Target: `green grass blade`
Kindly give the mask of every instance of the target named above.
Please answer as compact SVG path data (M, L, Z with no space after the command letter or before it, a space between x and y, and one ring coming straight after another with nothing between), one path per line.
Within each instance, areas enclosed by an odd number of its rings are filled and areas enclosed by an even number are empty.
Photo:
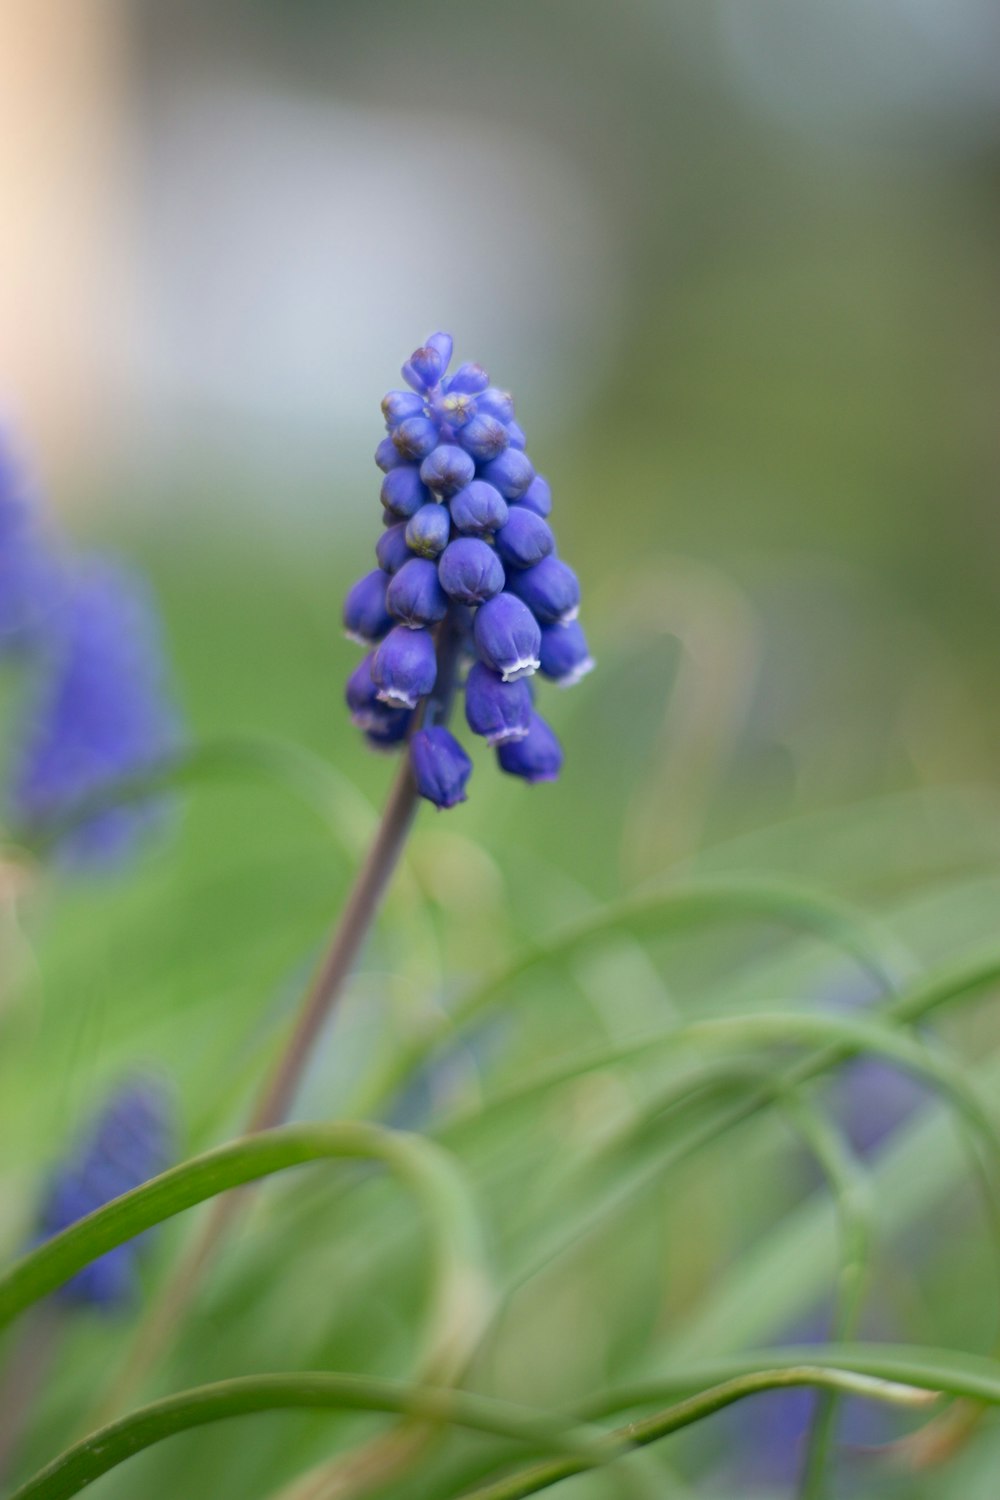
M511 1405L444 1388L412 1386L372 1377L320 1372L243 1377L192 1389L152 1403L123 1417L73 1445L16 1491L10 1500L66 1500L131 1457L179 1433L223 1421L259 1413L302 1410L381 1412L438 1423L449 1423L514 1441L537 1452L603 1455L601 1435L554 1418L543 1418Z
M442 1148L422 1138L368 1124L348 1123L324 1126L286 1126L230 1143L178 1166L99 1209L26 1255L0 1278L0 1328L71 1278L85 1265L156 1224L235 1187L306 1163L338 1159L380 1161L401 1178L421 1204L432 1249L433 1286L421 1369L426 1379L437 1367L450 1368L456 1356L456 1344L463 1349L479 1327L488 1303L485 1259L477 1217L450 1156Z
M416 1068L422 1065L438 1046L491 1007L504 1001L518 981L538 967L564 961L589 944L620 930L659 937L718 922L749 921L769 922L818 936L852 957L885 992L892 994L914 978L917 966L906 948L880 925L840 900L783 883L749 879L739 880L705 879L617 902L563 929L544 942L525 949L516 960L467 994L438 1027L402 1046L350 1111L361 1116L378 1112Z

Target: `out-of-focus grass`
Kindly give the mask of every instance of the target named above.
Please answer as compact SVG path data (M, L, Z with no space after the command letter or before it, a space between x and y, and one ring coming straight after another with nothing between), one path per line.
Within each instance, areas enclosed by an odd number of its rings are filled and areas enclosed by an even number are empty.
M763 606L713 569L672 558L602 578L590 618L601 669L570 695L546 694L569 754L560 784L531 790L500 776L480 753L468 803L448 816L424 810L386 916L306 1084L302 1114L336 1117L388 1053L536 938L629 892L686 874L770 874L831 889L883 917L926 965L978 948L993 937L1000 810L992 791L923 787L912 763L893 794L834 805L829 779L808 793L821 728L843 735L837 704L810 695L791 713L769 659ZM446 1123L564 1058L716 1013L873 999L872 983L826 945L767 922L729 921L639 938L623 930L522 976L393 1103L390 1118L429 1128L454 1148L486 1218L499 1285L517 1286L468 1377L475 1388L540 1406L557 1405L650 1370L673 1350L702 1353L775 1339L826 1299L835 1271L830 1202L783 1124L769 1113L660 1175L671 1127L628 1130L675 1065L609 1065L461 1133ZM43 881L27 935L31 958L6 1009L0 1065L6 1246L13 1250L26 1227L35 1176L104 1081L135 1060L155 1056L178 1080L187 1151L203 1147L234 1129L247 1087L299 995L310 961L348 885L351 863L320 820L277 787L242 782L192 791L173 839L125 879L83 888ZM316 1176L272 1184L205 1290L156 1389L173 1389L241 1371L329 1367L397 1374L409 1361L423 1256L389 1189L348 1171L338 1185ZM136 543L161 591L188 711L201 735L244 730L293 738L325 756L375 804L392 768L362 747L340 707L341 682L353 657L335 629L340 593L363 559L330 549L257 548L194 523ZM949 1131L933 1113L902 1134L876 1166L879 1248L871 1298L878 1335L983 1349L995 1302L986 1238ZM289 1416L184 1436L102 1481L94 1493L267 1495L288 1475L379 1425L374 1419ZM39 1462L58 1447L99 1370L109 1369L127 1326L84 1322L74 1333L26 1457ZM920 741L897 715L867 720L858 704L852 777L878 788L887 762ZM479 1470L482 1440L454 1436L397 1494L449 1495ZM711 1496L719 1442L711 1431L641 1461L655 1490L676 1460ZM990 1464L989 1436L952 1470L912 1481L913 1496L965 1495ZM990 1076L996 1024L982 1006L939 1024ZM624 1196L597 1228L544 1263L577 1218L647 1172L649 1185ZM781 798L760 792L760 749L787 727ZM621 1494L615 1475L573 1481L582 1495ZM185 1226L162 1232L151 1271L162 1270ZM894 1479L866 1469L866 1494L893 1495ZM747 1437L733 1421L716 1428L731 1445Z

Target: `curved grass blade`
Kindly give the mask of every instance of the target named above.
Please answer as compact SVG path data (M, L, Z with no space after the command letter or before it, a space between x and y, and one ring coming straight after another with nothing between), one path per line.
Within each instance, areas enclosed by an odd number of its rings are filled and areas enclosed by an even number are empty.
M1000 1363L948 1351L872 1346L782 1350L703 1364L597 1398L585 1405L581 1419L572 1423L538 1416L507 1404L449 1389L408 1386L369 1377L324 1373L246 1377L179 1393L136 1411L74 1445L16 1491L10 1500L66 1500L135 1454L181 1431L250 1413L295 1409L380 1411L462 1426L567 1456L474 1492L478 1500L516 1500L581 1471L600 1466L705 1418L736 1401L765 1390L808 1384L901 1404L920 1404L941 1394L969 1397L1000 1405ZM684 1398L662 1411L605 1435L586 1425L602 1417L680 1396Z
M565 960L587 945L623 928L634 933L662 936L721 921L764 921L815 934L850 956L887 993L894 994L917 973L913 957L895 937L865 915L837 899L777 881L704 879L614 903L558 932L544 942L525 949L516 960L467 994L436 1028L412 1040L397 1053L351 1111L362 1116L378 1112L418 1066L423 1064L440 1043L506 997L512 985L536 968Z
M177 1434L211 1424L258 1413L305 1410L382 1412L437 1423L448 1423L512 1440L534 1451L601 1457L606 1452L602 1434L553 1418L540 1418L531 1411L452 1389L408 1385L383 1379L337 1373L318 1372L244 1377L195 1388L155 1402L121 1418L73 1445L17 1490L10 1500L66 1500L138 1453Z
M420 1368L428 1378L438 1367L451 1368L456 1352L479 1327L488 1304L485 1259L478 1221L452 1159L442 1148L421 1138L367 1124L348 1123L324 1126L284 1126L230 1143L177 1166L99 1209L26 1255L0 1278L0 1328L76 1274L84 1265L156 1224L235 1187L310 1162L339 1159L379 1161L395 1173L421 1203L431 1244L433 1285Z

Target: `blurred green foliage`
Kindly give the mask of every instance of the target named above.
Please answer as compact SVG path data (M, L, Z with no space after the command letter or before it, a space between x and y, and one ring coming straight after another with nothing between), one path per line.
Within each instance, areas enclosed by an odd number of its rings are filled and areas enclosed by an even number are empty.
M436 5L180 6L181 21L137 7L136 40L148 62L166 31L210 59L221 46L310 92L401 114L428 100L538 133L581 163L619 241L624 271L616 341L590 350L586 327L560 356L567 381L583 357L599 365L588 406L563 428L532 412L532 450L553 483L564 551L580 565L599 670L552 708L568 762L558 786L530 789L498 776L480 749L468 804L444 816L424 809L383 920L302 1091L301 1117L331 1120L373 1101L372 1080L479 984L564 924L686 877L769 878L827 891L883 922L923 971L963 960L996 941L1000 804L996 782L996 365L991 346L996 280L996 119L958 129L925 96L860 121L838 54L818 81L839 106L834 129L782 111L735 65L728 6L514 4L462 13ZM237 1130L254 1079L282 1037L392 774L346 724L340 687L354 656L335 631L343 587L364 567L371 540L350 527L336 472L320 489L293 467L269 514L242 503L238 483L191 485L145 519L100 523L148 566L162 598L186 708L197 736L280 736L324 757L346 783L320 808L259 777L189 788L174 837L124 878L83 888L41 872L5 935L11 959L0 1010L0 1243L13 1256L27 1234L38 1175L111 1079L150 1058L176 1077L188 1154ZM828 943L773 922L742 919L635 933L626 924L514 979L380 1110L452 1148L485 1222L503 1307L467 1373L469 1388L548 1411L684 1361L780 1342L828 1303L836 1283L836 1224L829 1191L780 1111L768 1110L688 1157L680 1143L713 1116L709 1098L676 1117L651 1106L688 1066L662 1056L606 1064L504 1111L492 1103L558 1063L708 1016L874 1002L872 983ZM325 1170L268 1183L145 1395L248 1372L327 1368L397 1376L410 1365L425 1267L418 1229L390 1186L369 1172ZM987 1352L998 1316L995 1257L953 1122L935 1102L896 1132L870 1166L876 1245L862 1331L874 1338ZM281 1415L180 1436L95 1485L94 1495L269 1497L304 1468L382 1429L384 1418ZM759 1433L754 1402L743 1419L718 1418L623 1469L566 1484L581 1499L667 1493L716 1500L751 1492L740 1462ZM990 1418L946 1467L913 1473L854 1451L840 1454L829 1493L892 1500L994 1500L1000 1445ZM120 1358L134 1318L75 1327L22 1457L25 1474L59 1450ZM459 1493L508 1449L480 1436L450 1434L388 1493L427 1500ZM935 1016L932 1035L995 1097L1000 1037L988 986L976 1002ZM189 1231L178 1219L155 1242L151 1289ZM737 1059L772 1071L787 1055L773 1047ZM889 1421L886 1438L925 1419L913 1413Z

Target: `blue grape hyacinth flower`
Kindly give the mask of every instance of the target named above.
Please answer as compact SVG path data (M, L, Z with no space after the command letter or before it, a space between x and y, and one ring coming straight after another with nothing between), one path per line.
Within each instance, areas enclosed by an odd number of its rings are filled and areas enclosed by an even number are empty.
M453 734L437 721L452 690L455 654L465 681L467 724L495 748L500 769L529 782L555 780L562 764L562 751L554 732L534 709L531 677L537 672L561 686L573 685L594 666L578 620L579 586L575 573L556 555L549 484L534 468L509 393L491 384L489 374L476 363L463 363L450 375L452 337L436 332L401 369L409 389L390 391L381 402L387 433L377 447L375 461L382 474L383 531L375 547L378 566L351 589L344 609L347 636L375 649L349 679L346 699L354 720L374 746L407 743L414 780L420 794L442 808L463 800L472 764Z
M35 1242L44 1242L117 1197L137 1187L167 1168L173 1158L173 1124L171 1102L165 1087L155 1078L136 1078L118 1088L72 1154L52 1173L38 1215ZM110 1310L129 1305L136 1296L138 1263L144 1235L120 1245L89 1264L52 1295L65 1306L90 1306Z
M167 681L166 663L155 608L142 579L125 567L105 558L88 558L74 564L67 577L63 599L49 622L37 653L35 698L14 764L9 800L14 827L26 831L52 822L88 798L161 762L180 743L180 720ZM101 809L66 833L58 843L59 854L72 863L107 864L130 852L139 836L160 816L162 801L144 798Z

